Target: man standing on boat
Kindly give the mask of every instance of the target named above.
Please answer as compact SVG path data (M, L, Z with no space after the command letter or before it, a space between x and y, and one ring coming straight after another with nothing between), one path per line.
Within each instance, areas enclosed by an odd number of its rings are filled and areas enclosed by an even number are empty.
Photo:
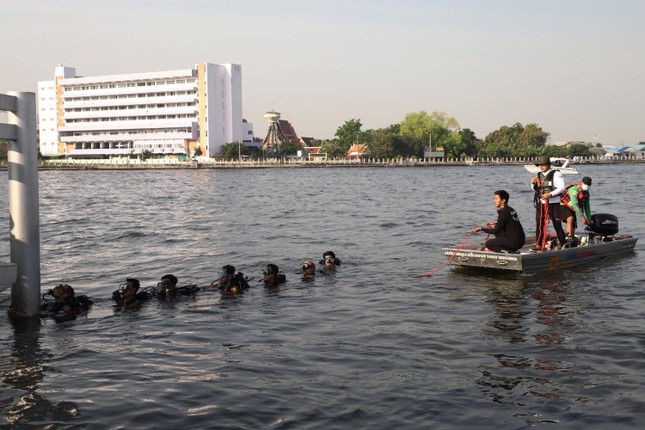
M487 240L485 244L486 248L494 252L517 252L525 243L525 234L516 211L507 204L510 195L504 190L495 191L494 202L498 212L498 219L494 226L488 227L475 227L470 231L474 232L483 231L489 234L495 234L495 238Z
M549 218L552 222L559 242L559 247L565 244L565 234L562 227L562 217L560 209L561 194L565 191L565 184L562 174L557 170L551 168L551 162L549 156L540 156L535 164L539 167L540 171L531 181L532 187L536 194L535 202L536 210L536 243L532 251L539 252L545 250L545 246L548 238L548 226Z
M585 176L580 183L572 184L566 187L565 191L562 195L561 200L563 217L566 221L566 241L569 246L576 246L575 232L577 225L577 221L576 217L580 217L581 221L588 226L592 225L591 219L590 202L589 204L590 195L589 191L592 181L590 177Z

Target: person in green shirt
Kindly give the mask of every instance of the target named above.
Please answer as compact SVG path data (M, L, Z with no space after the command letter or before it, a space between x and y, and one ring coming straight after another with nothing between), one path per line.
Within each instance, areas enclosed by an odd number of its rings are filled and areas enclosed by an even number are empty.
M592 181L590 177L584 176L580 183L572 184L566 187L565 191L562 195L561 200L563 219L566 223L566 244L575 246L576 242L575 237L575 231L577 227L577 217L579 217L584 224L588 226L592 225L590 207L590 195L589 191Z

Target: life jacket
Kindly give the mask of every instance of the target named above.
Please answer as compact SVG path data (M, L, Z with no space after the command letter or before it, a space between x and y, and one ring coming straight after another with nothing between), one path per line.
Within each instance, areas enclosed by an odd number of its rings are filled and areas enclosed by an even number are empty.
M543 172L539 172L537 175L539 182L539 186L536 190L540 195L552 192L556 188L553 183L553 178L555 174L556 170L552 168L545 176Z
M569 192L570 188L574 187L578 187L579 184L571 184L566 187L565 192L562 193L561 198L561 203L569 208L573 208L572 205ZM590 192L586 191L579 187L579 192L577 197L579 206L581 206L590 199Z

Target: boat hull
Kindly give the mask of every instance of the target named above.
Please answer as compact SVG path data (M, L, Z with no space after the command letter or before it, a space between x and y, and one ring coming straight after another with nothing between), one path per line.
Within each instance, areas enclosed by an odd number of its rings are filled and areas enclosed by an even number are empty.
M561 270L575 267L633 252L637 239L630 236L623 236L619 238L609 238L605 241L572 248L534 253L529 252L527 247L523 248L520 253L500 253L463 248L444 248L443 252L450 260L450 264L456 267L526 273Z

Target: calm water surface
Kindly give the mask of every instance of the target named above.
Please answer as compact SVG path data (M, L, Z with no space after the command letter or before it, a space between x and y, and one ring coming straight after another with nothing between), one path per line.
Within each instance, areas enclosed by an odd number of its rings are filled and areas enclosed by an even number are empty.
M633 255L589 268L524 277L475 276L445 268L432 278L412 279L413 275L432 271L445 261L440 248L462 243L471 227L494 219L493 190L505 188L527 231L532 234L534 219L528 173L520 167L349 168L180 171L44 171L40 173L42 280L44 290L64 281L97 301L87 317L59 324L46 320L14 325L6 316L9 292L0 293L0 428L155 428L298 429L555 428L640 428L645 418L645 281L642 238ZM232 298L224 298L208 287L195 296L170 302L148 301L138 311L114 312L110 295L126 277L138 277L144 285L154 285L163 274L174 273L183 284L209 285L223 264L232 264L253 279L250 291ZM645 215L640 186L644 168L640 165L580 166L580 173L593 177L592 210L619 216L621 232L642 237ZM336 274L305 282L297 273L303 259L317 260L330 248L344 261ZM286 273L288 282L275 290L259 286L263 265L274 262ZM0 211L7 214L6 172L0 172ZM8 240L0 243L0 259L9 261ZM9 232L7 215L0 220L0 231ZM482 236L472 235L470 243L481 241Z

